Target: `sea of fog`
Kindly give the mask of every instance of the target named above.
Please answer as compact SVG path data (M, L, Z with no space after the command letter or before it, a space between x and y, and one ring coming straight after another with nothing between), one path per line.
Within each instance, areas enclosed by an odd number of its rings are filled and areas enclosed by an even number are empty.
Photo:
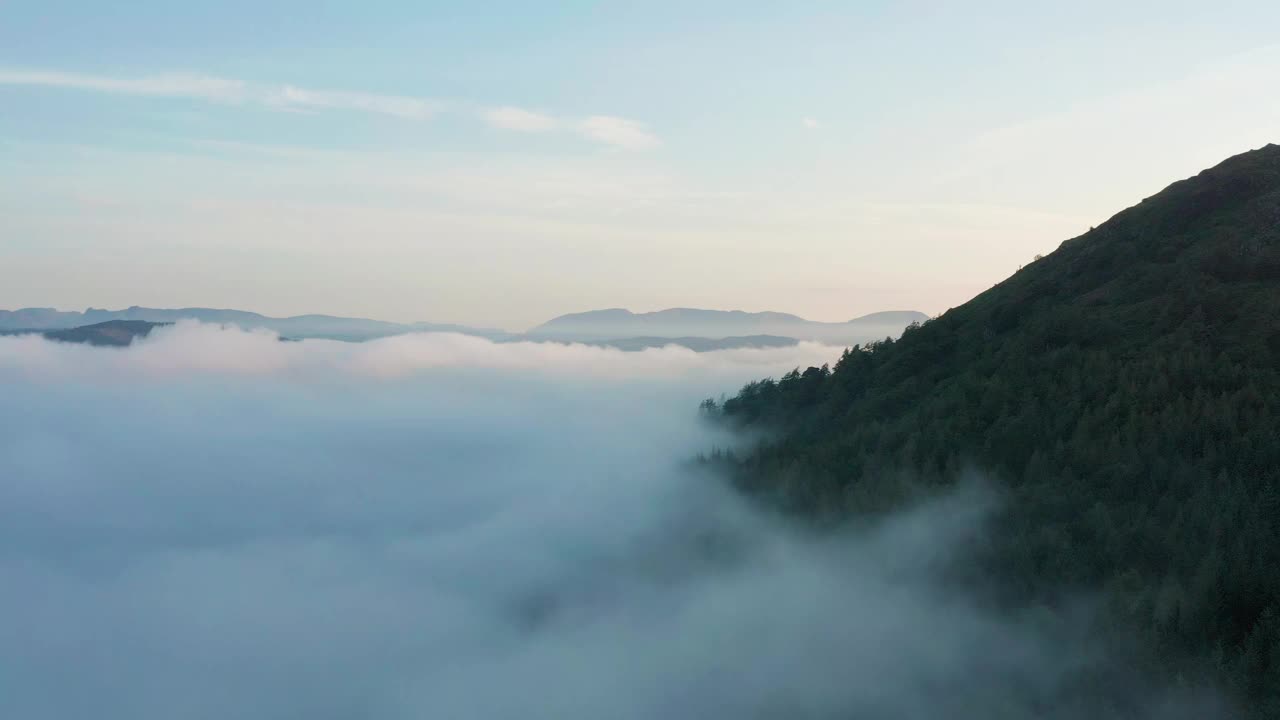
M690 459L702 450L735 442L699 422L698 400L734 390L748 380L834 359L840 351L815 345L699 354L677 347L632 353L594 347L488 341L447 334L401 336L362 344L280 341L270 334L186 323L163 329L125 350L58 344L36 337L0 338L0 717L18 719L556 719L1070 717L1081 672L1106 661L1096 644L1071 629L998 614L943 581L943 569L981 539L992 498L974 487L871 526L818 538L751 507ZM1202 712L1120 675L1136 689L1121 709L1134 715L1203 717Z

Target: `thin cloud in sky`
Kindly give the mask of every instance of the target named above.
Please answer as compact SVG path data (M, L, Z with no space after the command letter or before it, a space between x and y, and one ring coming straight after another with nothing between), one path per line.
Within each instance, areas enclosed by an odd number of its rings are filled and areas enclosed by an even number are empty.
M440 108L437 103L413 97L337 91L317 91L286 85L267 101L288 109L307 110L333 109L359 111L411 119L428 119Z
M484 120L491 126L499 129L526 132L541 132L556 129L561 124L554 118L545 114L516 107L506 106L488 110L483 113Z
M806 117L802 119L803 126L807 129L812 130L816 129L820 127L820 123L815 119L811 117Z
M570 130L590 141L627 150L645 150L654 148L661 144L660 140L641 123L625 118L601 115L591 116L579 121L560 119L544 113L511 106L505 106L483 111L482 118L493 128L521 132L544 132L558 130Z
M0 85L36 86L74 89L118 94L200 99L225 102L238 102L245 99L247 88L245 83L236 80L195 73L165 73L129 78L120 78L54 71L36 71L0 69Z
M127 77L119 77L54 71L0 68L0 86L26 86L69 89L113 94L190 99L229 103L252 103L275 110L310 112L333 110L360 112L412 120L428 120L447 106L444 102L413 96L302 88L294 85L267 85L197 73L165 73ZM579 122L563 120L547 114L512 106L501 106L478 113L484 122L497 129L522 132L543 132L560 129L572 129L580 136L593 142L630 150L643 150L658 147L661 141L639 121L614 116L594 115Z
M630 150L642 150L654 148L662 142L642 124L632 120L613 116L598 115L589 117L582 121L579 126L580 131L587 137L599 142Z

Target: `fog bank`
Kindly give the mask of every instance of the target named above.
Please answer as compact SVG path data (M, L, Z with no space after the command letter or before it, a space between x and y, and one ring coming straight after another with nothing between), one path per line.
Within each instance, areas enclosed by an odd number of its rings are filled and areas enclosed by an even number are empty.
M697 422L697 401L751 379L833 359L839 352L817 346L696 354L676 347L632 353L585 346L502 344L454 335L403 336L357 345L322 341L280 342L272 335L182 323L123 351L59 344L36 338L0 339L0 716L20 718L478 718L886 718L1099 717L1095 708L1072 705L1081 671L1110 663L1098 644L1067 627L998 615L943 580L942 570L981 540L994 499L976 488L835 538L809 536L747 506L715 479L684 462L700 450L730 442ZM1133 685L1120 709L1127 716L1204 717L1205 707L1150 687L1118 668L1107 677Z

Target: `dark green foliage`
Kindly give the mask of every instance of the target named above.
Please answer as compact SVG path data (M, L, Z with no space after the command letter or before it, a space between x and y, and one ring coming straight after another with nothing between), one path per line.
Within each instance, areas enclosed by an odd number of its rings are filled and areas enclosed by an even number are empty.
M112 320L104 322L70 329L48 331L43 333L46 338L62 342L79 343L101 346L122 347L130 345L135 338L148 336L154 328L171 324L134 320Z
M846 350L832 370L813 368L748 385L718 406L719 416L731 423L777 430L776 439L734 462L742 487L776 499L792 510L829 518L892 505L904 491L898 477L945 486L966 466L979 467L1008 489L1010 501L999 523L994 559L1013 596L1040 603L1067 589L1104 588L1118 617L1140 628L1169 667L1209 664L1261 713L1280 711L1280 146L1273 145L1228 160L1129 209L965 304L888 341Z

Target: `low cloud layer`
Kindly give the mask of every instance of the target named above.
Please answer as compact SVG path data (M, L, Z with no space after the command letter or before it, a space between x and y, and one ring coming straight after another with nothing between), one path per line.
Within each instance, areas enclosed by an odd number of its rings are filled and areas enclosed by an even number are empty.
M826 362L839 355L839 349L811 342L780 348L747 348L701 353L675 345L632 352L597 346L544 342L497 343L474 336L449 333L407 334L358 343L323 340L282 343L276 333L186 321L158 328L124 352L111 352L85 345L49 342L36 335L0 337L0 369L35 378L146 376L192 372L294 376L333 372L358 376L395 377L433 369L477 369L532 373L541 376L584 376L642 379L684 377L687 382L721 382L727 376L740 383L771 372Z
M842 537L811 538L757 512L683 460L726 439L697 423L697 399L832 354L817 347L696 354L675 348L633 354L579 346L492 343L449 335L408 336L362 344L280 342L272 335L180 324L124 351L61 345L35 338L0 338L0 675L0 715L27 718L558 718L793 718L1078 717L1071 688L1083 669L1107 666L1098 646L1069 629L995 614L941 578L981 536L991 497L969 491ZM1201 707L1159 705L1170 697L1133 682L1127 716L1203 716Z

